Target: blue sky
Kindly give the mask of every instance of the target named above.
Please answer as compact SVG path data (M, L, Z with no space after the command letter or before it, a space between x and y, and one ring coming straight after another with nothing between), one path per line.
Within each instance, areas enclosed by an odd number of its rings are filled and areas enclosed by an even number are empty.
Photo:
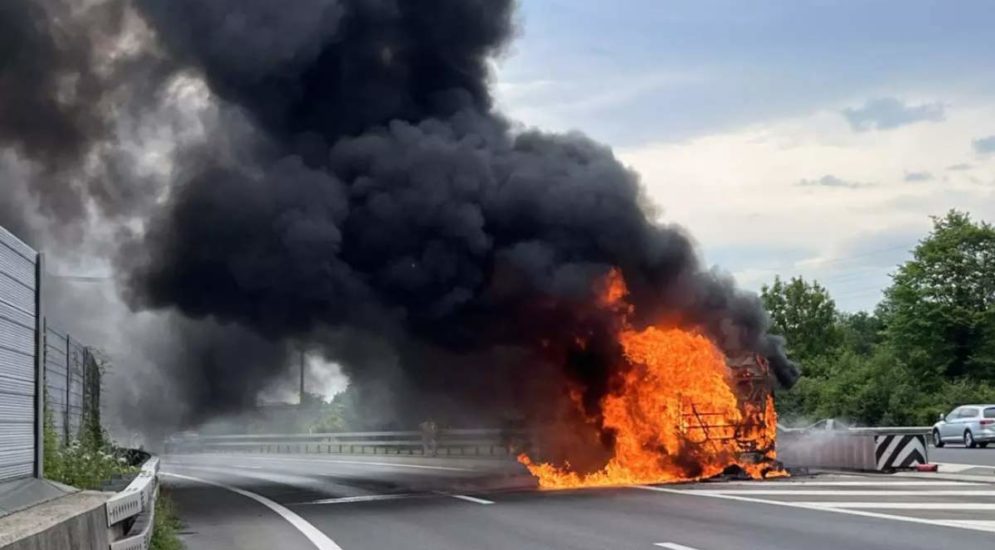
M621 159L641 173L649 194L664 212L661 221L683 224L694 235L708 264L733 272L746 288L757 288L776 274L801 274L823 280L844 310L873 308L889 273L930 226L928 217L958 207L995 222L995 14L995 3L988 1L817 1L521 0L520 37L497 63L497 86L501 105L522 124L556 131L579 130L613 146Z

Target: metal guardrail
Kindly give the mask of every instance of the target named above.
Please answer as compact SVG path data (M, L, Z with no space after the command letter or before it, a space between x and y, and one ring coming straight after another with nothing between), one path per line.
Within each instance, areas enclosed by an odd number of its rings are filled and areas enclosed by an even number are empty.
M870 435L929 435L932 430L932 426L916 427L881 427L851 428L847 431L851 433Z
M392 454L423 455L425 450L422 432L416 431L380 431L304 434L266 434L191 436L170 438L166 443L167 453L197 453L201 452L242 453L364 454ZM482 429L453 429L440 431L436 438L437 453L444 456L507 456L534 441L530 433L522 430ZM902 427L865 427L830 430L779 427L779 432L786 434L814 434L823 433L861 435L928 435L932 428L927 426L906 426Z
M383 431L379 432L358 432L302 434L221 435L172 438L166 442L166 452L245 452L270 453L370 454L400 454L419 455L424 454L426 444L420 431ZM496 429L455 429L440 431L435 440L437 453L446 456L507 456L513 448L518 448L531 439L527 432Z
M932 426L913 426L891 427L849 427L845 429L829 430L813 429L804 427L798 428L791 428L785 427L778 425L779 432L788 433L844 433L868 435L883 435L887 434L906 435L929 435L932 430Z
M106 504L107 525L109 529L116 530L120 528L124 537L110 543L110 550L148 550L150 546L154 522L155 503L158 496L158 475L160 463L158 457L151 457L142 465L139 473L127 487L108 500Z

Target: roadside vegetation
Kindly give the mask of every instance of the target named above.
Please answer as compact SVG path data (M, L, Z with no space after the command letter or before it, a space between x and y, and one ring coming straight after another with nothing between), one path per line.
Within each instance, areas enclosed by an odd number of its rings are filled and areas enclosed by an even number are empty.
M80 431L80 437L65 444L61 441L56 429L51 411L46 408L44 423L44 466L45 478L82 489L101 490L104 484L116 477L128 476L137 472L139 468L131 464L123 451L112 444L100 425L99 415L84 415L83 424Z
M153 530L150 547L151 550L183 550L183 545L178 537L181 527L181 523L175 511L175 507L168 491L161 486L156 503Z
M79 438L64 445L61 441L56 429L51 411L46 409L44 421L44 468L46 478L81 489L102 490L105 484L116 477L128 477L138 472L139 466L131 464L125 452L113 445L100 425L99 414L85 415ZM180 523L167 491L161 487L156 503L151 550L182 550L183 546L178 537Z
M975 221L966 213L953 211L933 220L933 230L913 249L913 258L896 268L882 301L873 312L841 313L827 290L816 281L776 279L762 290L762 298L773 320L773 332L786 336L789 354L802 364L804 375L795 388L778 396L779 415L788 423L834 417L866 425L929 425L953 406L966 403L995 403L995 228L988 223Z

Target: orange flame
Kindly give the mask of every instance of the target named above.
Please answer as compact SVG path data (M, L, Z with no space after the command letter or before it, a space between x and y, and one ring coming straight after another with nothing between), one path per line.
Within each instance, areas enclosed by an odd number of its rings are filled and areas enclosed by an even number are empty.
M614 434L613 455L602 470L591 473L577 473L569 467L535 462L523 454L518 458L539 481L540 487L550 489L654 483L705 478L721 474L729 465L737 465L751 477L760 478L766 475L774 458L773 444L776 436L776 419L773 401L768 391L763 392L760 403L746 401L733 389L734 376L722 352L705 336L680 329L654 326L636 331L625 321L631 310L621 302L627 292L620 273L612 272L602 297L603 305L617 311L624 321L618 336L627 364L620 388L602 399L603 429Z

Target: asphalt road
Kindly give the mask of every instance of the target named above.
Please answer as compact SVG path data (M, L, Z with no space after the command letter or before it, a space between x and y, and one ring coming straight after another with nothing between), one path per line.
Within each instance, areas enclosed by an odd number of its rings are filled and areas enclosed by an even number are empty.
M164 458L164 482L185 523L184 540L190 550L336 550L574 549L585 550L670 548L700 550L978 549L995 547L995 484L885 476L823 476L764 482L714 482L663 486L551 492L534 490L517 465L502 462L408 459L393 457L235 456L201 455Z
M978 448L974 449L965 448L962 446L948 444L941 448L930 447L929 452L929 459L933 462L961 464L991 466L995 467L995 446L989 446L989 448L983 449Z

